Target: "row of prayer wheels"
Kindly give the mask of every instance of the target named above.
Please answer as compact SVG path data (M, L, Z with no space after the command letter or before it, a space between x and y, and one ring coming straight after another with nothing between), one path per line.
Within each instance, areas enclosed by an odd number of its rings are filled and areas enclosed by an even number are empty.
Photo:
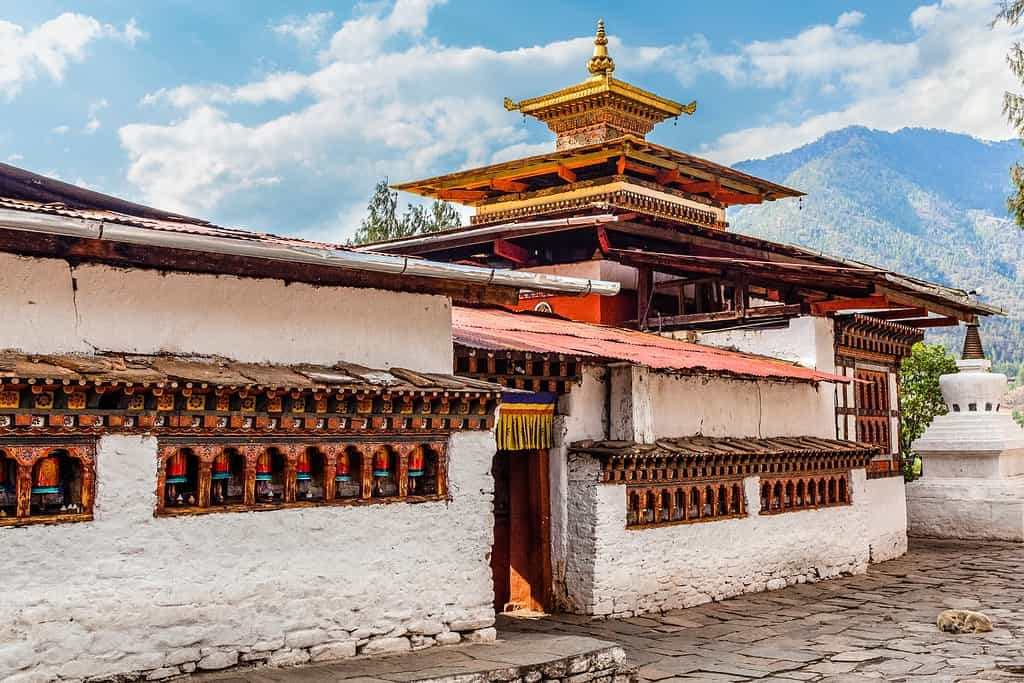
M183 453L177 452L168 459L166 467L166 484L179 484L187 482L187 459ZM227 454L221 453L214 459L211 476L213 480L231 479L230 459ZM389 453L382 449L373 456L373 476L378 477L387 477L392 473ZM416 449L409 455L408 472L409 477L422 477L425 471L425 459L422 449ZM337 458L335 469L335 481L351 481L352 477L350 456L346 453L340 453ZM270 454L265 452L258 457L256 464L256 481L270 481L272 477L272 460ZM312 479L310 455L304 452L298 455L296 462L296 481L308 481ZM0 476L0 485L4 480Z

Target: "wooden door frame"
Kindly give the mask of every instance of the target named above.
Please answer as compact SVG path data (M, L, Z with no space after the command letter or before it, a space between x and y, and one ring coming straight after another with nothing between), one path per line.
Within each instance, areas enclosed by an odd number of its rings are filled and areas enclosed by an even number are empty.
M502 451L500 457L509 458L509 493L510 523L508 535L509 549L507 555L509 563L509 602L534 611L549 611L553 601L553 581L551 543L549 453L546 448L526 451Z

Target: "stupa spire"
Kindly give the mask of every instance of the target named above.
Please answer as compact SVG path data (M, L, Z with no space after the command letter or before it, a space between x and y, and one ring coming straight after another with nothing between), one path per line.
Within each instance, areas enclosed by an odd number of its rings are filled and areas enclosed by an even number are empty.
M962 356L962 360L984 360L985 356L979 329L979 325L976 323L967 323Z
M596 77L610 76L615 68L614 60L609 56L607 48L608 42L605 31L603 19L598 19L597 30L594 42L594 51L588 63L588 69L591 74Z

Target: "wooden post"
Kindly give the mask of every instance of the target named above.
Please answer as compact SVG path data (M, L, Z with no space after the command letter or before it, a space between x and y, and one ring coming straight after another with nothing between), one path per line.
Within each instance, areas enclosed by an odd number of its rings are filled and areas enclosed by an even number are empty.
M254 505L256 501L255 493L256 485L256 465L261 449L259 446L244 446L239 449L244 457L243 501L245 505Z
M437 455L437 459L436 463L437 467L437 495L447 498L447 477L448 465L447 441L432 445Z
M397 495L403 498L408 495L408 457L415 445L404 443L398 443L393 449L397 459L397 465L395 474L397 487Z
M212 462L204 459L199 461L198 478L199 476L198 486L198 503L199 507L204 508L209 507L211 494L211 486Z
M302 446L286 445L280 449L285 458L284 478L283 487L283 502L288 503L296 502L296 461Z
M323 458L323 498L325 502L334 500L336 493L336 488L335 475L337 460L342 449L337 446L330 445L324 447L321 451Z
M360 460L361 464L361 484L360 497L365 500L372 498L373 488L373 477L372 462L375 450L372 444L362 444L359 448L361 456Z
M653 291L653 270L647 266L640 266L637 270L637 312L638 328L641 330L646 330L652 302Z
M79 448L79 462L82 469L80 500L81 509L84 514L92 515L93 511L95 490L95 448L91 446Z
M31 498L32 476L33 462L23 462L19 460L16 489L17 506L15 514L19 517L26 517L30 516L31 510Z

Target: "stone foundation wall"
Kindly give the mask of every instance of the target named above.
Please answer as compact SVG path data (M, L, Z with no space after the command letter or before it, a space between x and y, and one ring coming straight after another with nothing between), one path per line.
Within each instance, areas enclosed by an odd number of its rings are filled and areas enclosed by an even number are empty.
M629 616L686 607L733 596L866 571L871 556L870 501L864 469L854 470L851 479L852 505L761 516L758 477L748 477L744 482L748 514L745 518L626 530L626 486L598 484L598 461L586 455L571 455L568 474L570 534L574 535L567 560L567 607L575 612L600 616Z
M153 680L191 671L219 669L248 662L286 665L364 654L407 651L442 644L495 638L489 558L493 534L493 483L490 471L495 445L490 433L463 433L452 436L449 446L449 501L212 514L190 517L154 518L157 441L151 437L107 436L98 447L95 522L2 529L4 599L0 603L0 679L11 682L91 679L139 673Z

